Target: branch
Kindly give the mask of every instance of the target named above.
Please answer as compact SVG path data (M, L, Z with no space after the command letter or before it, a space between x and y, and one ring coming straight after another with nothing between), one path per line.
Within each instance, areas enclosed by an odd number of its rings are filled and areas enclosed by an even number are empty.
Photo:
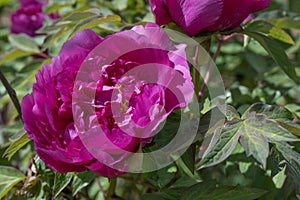
M23 122L22 118L22 116L21 107L15 91L11 86L4 75L0 69L0 79L2 83L6 89L16 109L19 115L19 116Z

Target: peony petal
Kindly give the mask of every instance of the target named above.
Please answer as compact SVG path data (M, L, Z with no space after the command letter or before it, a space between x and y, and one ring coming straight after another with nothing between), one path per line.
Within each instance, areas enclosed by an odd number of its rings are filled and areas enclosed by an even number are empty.
M224 5L222 0L203 0L199 1L183 0L166 0L168 8L173 20L188 34L191 36L195 36L203 29L214 24L220 17Z
M166 24L172 21L171 17L169 13L168 8L166 5L166 0L151 0L149 1L151 8L151 9L154 14L156 18L156 23L160 25Z

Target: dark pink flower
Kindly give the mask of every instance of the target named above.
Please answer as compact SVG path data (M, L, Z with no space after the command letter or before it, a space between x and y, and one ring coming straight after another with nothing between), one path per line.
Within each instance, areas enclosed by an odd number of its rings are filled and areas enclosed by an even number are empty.
M269 6L270 0L203 0L199 1L193 0L149 0L152 10L156 18L156 22L160 25L166 24L173 21L179 25L188 35L192 36L196 36L202 31L218 31L227 29L234 28L240 25L247 16L252 13L263 9Z
M103 38L92 31L87 29L75 35L73 39L65 43L59 55L52 60L52 64L46 65L38 72L32 93L24 97L22 103L22 109L25 128L28 132L30 139L34 141L35 148L39 156L49 167L62 173L73 171L82 171L88 168L103 176L112 177L124 173L103 164L99 158L117 164L128 155L120 154L119 150L113 149L107 146L103 137L88 137L89 147L106 148L104 153L97 150L98 156L84 145L79 134L80 127L74 126L83 119L77 108L73 114L72 105L77 102L82 108L92 106L95 116L90 116L87 125L88 129L98 126L102 129L108 139L115 145L121 149L131 152L137 151L140 145L149 141L153 137L152 132L156 130L159 124L175 109L186 107L192 97L193 87L188 65L185 59L185 45L173 46L167 35L156 26L148 24L145 28L140 26ZM75 81L82 64L91 62L88 56L96 53L98 45L106 43L107 49L101 52L110 56L129 46L136 47L136 50L117 57L108 65L100 66L99 77L96 72L93 63L84 76L88 82ZM128 73L144 64L148 73ZM146 77L152 77L161 84L148 84L141 79L149 79ZM147 66L146 63L156 63L160 65L165 65L167 69L173 70L173 74L164 68L160 69L155 64ZM72 89L79 85L82 94L79 99L78 91ZM176 95L172 92L166 86L173 87ZM120 95L114 95L114 91L120 91ZM158 31L149 31L154 26ZM124 171L126 171L126 166L121 165ZM152 48L142 48L146 45Z
M54 13L48 15L44 13L42 9L47 3L47 2L40 0L42 1L32 0L20 0L20 3L21 7L11 15L11 20L12 24L10 29L12 33L16 34L23 33L24 33L32 37L36 35L36 31L42 27L45 20L47 16L52 19L58 19L58 14Z

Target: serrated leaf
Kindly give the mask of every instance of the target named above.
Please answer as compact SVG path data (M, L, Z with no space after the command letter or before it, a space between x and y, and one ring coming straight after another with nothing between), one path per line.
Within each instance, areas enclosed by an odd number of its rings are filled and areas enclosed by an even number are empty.
M248 156L252 155L256 160L262 164L265 169L266 165L266 160L269 154L269 142L274 143L280 141L299 141L300 139L298 138L283 127L274 119L286 121L290 118L291 113L284 108L260 104L255 104L245 111L241 121L226 123L224 128L217 128L214 132L211 138L208 145L201 146L204 150L200 151L200 155L204 151L203 157L200 163L200 168L211 166L219 163L226 159L232 152L237 144L237 140L241 137L240 141ZM207 144L208 142L204 140L203 144ZM212 133L208 130L208 136Z
M240 130L242 134L240 140L241 145L242 145L245 150L247 156L251 156L252 155L256 160L262 164L265 169L266 167L266 160L269 154L269 145L268 141L261 132L254 129L248 129L244 126L242 126L241 130Z
M252 132L256 131L257 132L264 135L270 142L281 141L299 141L299 138L298 138L282 127L274 120L272 120L268 119L266 115L254 112L252 112L247 114L247 118L243 120L243 126L248 130Z
M250 31L244 31L244 35L245 34L259 42L261 45L269 54L274 60L279 67L294 81L299 84L300 80L296 73L295 68L291 63L286 53L277 42L258 32Z
M266 115L268 119L272 119L278 121L278 120L283 121L292 120L293 118L293 116L291 112L287 109L283 107L274 105L269 105L261 103L255 103L248 108L243 115L242 118L243 119L247 118L248 114L254 112L264 114Z
M297 187L299 187L300 185L300 154L294 150L292 149L294 148L287 143L283 142L277 142L276 144L275 142L276 148L279 151L286 161L288 167L291 172L293 179Z
M89 185L89 184L96 176L96 174L94 172L90 171L83 171L85 172L77 173L74 177L72 183L72 195L75 196L80 190Z
M237 119L240 119L240 115L237 110L233 107L229 105L226 105L225 114L226 119L230 121Z
M275 145L276 145L276 149L282 154L285 159L286 160L291 163L292 163L292 161L296 162L300 167L300 154L296 151L292 149L294 148L287 143L283 142L276 142Z
M70 36L71 37L73 37L76 33L88 28L92 28L99 25L99 24L107 22L120 22L121 20L120 16L116 15L110 15L103 17L104 16L96 17L91 17L83 20L78 23L74 28Z
M11 34L13 35L9 35L8 40L9 38L10 43L14 46L20 49L21 50L28 52L35 53L39 53L40 51L38 46L34 40L28 36L24 34L16 34L18 35Z
M64 188L66 188L71 181L73 177L73 173L69 173L61 174L57 172L55 174L55 180L53 188L54 192L54 198L55 198L62 192Z
M295 44L291 36L282 29L273 25L274 24L269 23L265 21L257 20L259 21L255 21L247 26L245 30L248 31L257 31L268 35L273 38L285 43L293 45Z
M1 55L0 61L0 65L2 65L10 61L14 60L18 58L24 57L32 54L34 52L28 52L18 49L14 49L10 51L2 56Z
M291 133L299 137L300 137L300 125L298 124L297 124L290 122L282 122L278 121L278 124L287 130Z
M9 160L11 159L14 154L24 146L30 141L28 137L28 134L26 133L24 133L20 138L15 141L11 143L4 153L3 156L4 157L5 157Z
M11 167L5 166L0 166L0 198L3 198L11 188L12 188L18 183L26 178L27 177L16 169Z
M203 157L200 163L199 162L200 168L212 166L222 162L223 161L232 153L236 146L238 142L239 136L240 138L239 131L239 130L242 124L240 123L236 123L234 124L224 128L220 128L216 129L208 147L205 151L203 155Z
M266 193L266 191L264 190L259 189L255 188L251 188L236 186L237 187L231 186L224 186L216 187L216 184L213 182L204 182L195 185L185 191L181 197L182 200L201 200L205 199L212 200L241 200L239 199L247 200L251 200L256 199L260 197Z

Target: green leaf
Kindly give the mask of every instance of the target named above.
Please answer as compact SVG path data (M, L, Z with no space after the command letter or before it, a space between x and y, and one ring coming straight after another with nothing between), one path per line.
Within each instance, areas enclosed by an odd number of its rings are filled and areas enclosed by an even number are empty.
M142 200L173 200L178 200L180 198L182 191L181 189L177 188L175 189L168 189L161 192L152 193L150 194L146 194L142 196Z
M173 172L169 172L168 170L170 167L171 166L167 167L166 167L154 172L150 173L148 173L152 176L148 178L147 177L147 181L157 188L163 188L168 184L169 184L172 179L174 178L174 174Z
M32 54L32 52L29 52L18 49L14 49L10 51L2 56L1 55L0 61L0 65L2 65L10 61L14 60L18 58L24 57Z
M294 148L287 143L283 142L277 142L276 144L275 142L276 148L281 154L286 161L288 167L291 172L291 174L296 185L297 186L299 187L300 185L300 154L294 150L292 149Z
M58 23L58 24L66 22L77 22L90 17L95 16L98 14L96 13L87 11L81 12L75 11L71 13L67 16L61 19Z
M241 123L236 123L234 124L224 128L220 128L216 129L208 147L205 151L203 155L203 157L200 163L200 168L202 168L212 166L217 164L223 161L232 153L236 146L238 142L239 136L240 138L239 130L241 126Z
M273 177L272 180L274 183L274 184L277 189L281 189L282 188L286 178L285 170L286 172L286 165L282 170Z
M233 107L229 105L226 105L225 114L226 119L230 121L238 119L240 119L240 115L237 110Z
M300 85L300 81L295 70L295 68L291 63L286 53L277 42L258 32L248 31L244 31L245 34L259 42L274 60L281 69L293 80Z
M182 200L201 200L205 199L210 200L242 200L240 199L247 200L251 200L256 199L260 197L266 193L266 191L264 190L259 189L255 188L251 188L236 186L237 187L231 186L224 186L216 187L216 184L213 182L203 182L193 186L186 190L185 191L181 197Z
M268 141L260 131L243 126L240 131L242 132L242 137L241 135L240 142L241 144L245 150L247 156L251 156L252 155L256 160L262 164L265 169L266 167L266 160L269 154L269 145Z
M286 161L290 163L295 162L300 166L300 154L296 151L292 149L294 148L287 143L285 142L276 142L275 145L276 145L276 149L280 152L285 159Z
M190 187L198 183L198 181L194 178L189 177L185 176L183 176L179 178L171 187L174 188L186 187Z
M193 175L194 172L195 164L195 158L196 148L195 144L192 144L181 157L182 160L186 166L190 171Z
M283 18L274 19L270 19L267 21L269 21L276 26L280 28L291 29L300 29L300 21L299 19L295 19L288 17L281 17Z
M254 21L254 22L249 24L245 29L247 31L255 31L260 32L266 34L271 37L285 43L293 45L295 44L291 36L282 29L273 25L274 24L269 23L265 21L257 20L259 21Z
M8 40L9 38L10 43L14 46L20 49L21 50L28 52L35 53L39 53L40 51L38 46L34 40L28 36L24 34L16 34L18 35L11 34L13 35L9 35Z
M207 138L213 138L209 141L209 145L201 146L204 152L203 157L200 163L200 168L211 166L219 163L223 161L231 154L235 147L239 138L242 145L247 155L248 156L252 155L256 160L262 164L265 169L266 165L266 160L269 154L269 142L287 141L291 142L300 140L287 129L281 126L280 122L284 122L287 123L287 120L291 118L291 113L285 108L276 106L264 105L259 103L251 106L244 113L240 121L232 121L225 124L225 128L220 127L215 130L212 137L209 130ZM205 138L203 145L208 143Z
M12 2L12 0L1 0L0 2L0 6L3 6Z
M167 200L163 197L165 196L160 193L148 193L150 194L145 194L142 196L142 200L155 200L153 199L158 200Z
M73 37L76 33L88 28L92 28L97 26L101 24L101 23L110 22L120 22L121 20L120 16L116 15L109 15L104 17L102 16L98 17L97 15L95 18L95 16L87 18L79 22L74 28L70 36L71 37Z
M126 9L127 8L128 0L113 0L112 3L112 4L114 7L115 8L118 10L121 10L119 11Z
M299 137L300 137L300 126L299 124L291 123L293 122L288 122L282 123L284 122L278 122L280 125L291 133Z
M96 174L94 172L90 171L83 171L85 172L77 173L74 177L72 183L72 195L74 196L83 188L89 185L92 180L96 177Z
M264 114L266 115L268 119L272 119L278 121L278 120L281 121L293 120L293 116L291 112L287 109L283 107L274 105L269 105L261 103L256 103L252 105L251 105L244 114L243 117L243 118L247 118L248 115L253 112Z
M69 8L73 6L74 3L56 3L50 6L46 6L45 12L47 13L51 13L56 12L60 9L67 7Z
M11 143L9 147L6 150L3 155L3 157L9 158L7 159L10 160L14 154L24 146L30 141L28 138L28 134L25 132L22 136L15 141Z
M0 198L3 198L7 193L10 189L11 189L18 183L26 178L27 177L16 169L11 167L5 166L0 166Z
M246 111L242 118L244 119L243 123L244 127L248 130L245 130L251 132L256 132L262 134L268 139L272 142L279 141L300 141L298 140L300 139L293 135L287 130L280 126L281 125L276 122L278 121L268 119L266 115L254 112L254 111L250 113Z
M56 198L64 189L65 188L66 188L71 181L73 177L73 173L69 173L61 174L57 172L55 174L55 179L53 188L54 192L54 198Z

